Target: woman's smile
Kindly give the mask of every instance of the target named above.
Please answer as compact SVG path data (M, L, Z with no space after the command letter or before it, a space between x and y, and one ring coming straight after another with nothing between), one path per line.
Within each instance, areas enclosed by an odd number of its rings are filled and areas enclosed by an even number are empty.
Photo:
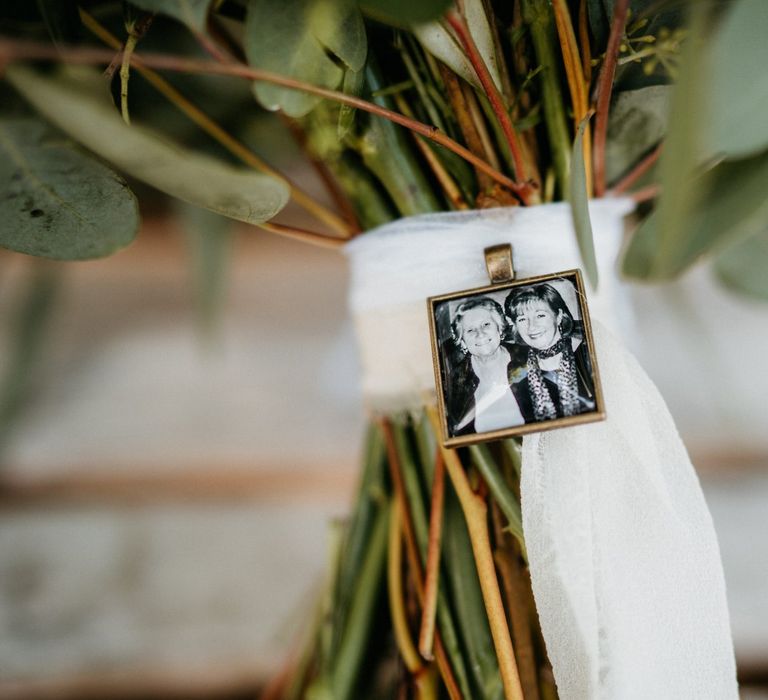
M461 321L462 333L462 339L469 353L476 356L487 356L492 354L500 347L501 337L498 326L490 311L481 307L469 310L465 313Z
M514 320L517 331L525 343L536 349L542 350L550 347L560 339L560 333L558 325L561 315L555 313L545 301L531 301L520 311Z

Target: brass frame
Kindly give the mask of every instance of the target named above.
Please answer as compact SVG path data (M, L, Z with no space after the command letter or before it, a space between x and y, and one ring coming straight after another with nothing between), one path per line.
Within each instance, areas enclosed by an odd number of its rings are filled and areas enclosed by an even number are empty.
M454 448L472 444L599 421L605 420L605 407L596 358L590 318L581 274L578 268L561 272L514 280L427 298L432 355L442 435L442 444L446 447ZM449 437L445 407L445 399L443 383L443 369L435 316L436 305L443 302L461 298L501 291L561 278L566 278L575 285L584 330L585 340L592 368L595 400L595 410L586 413L516 426L488 432Z

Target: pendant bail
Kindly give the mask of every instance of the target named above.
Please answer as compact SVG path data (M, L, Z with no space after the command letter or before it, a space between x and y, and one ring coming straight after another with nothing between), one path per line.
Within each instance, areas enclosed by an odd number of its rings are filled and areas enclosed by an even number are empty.
M512 281L515 277L512 261L512 249L511 244L507 243L487 247L484 249L485 261L491 284L499 284Z

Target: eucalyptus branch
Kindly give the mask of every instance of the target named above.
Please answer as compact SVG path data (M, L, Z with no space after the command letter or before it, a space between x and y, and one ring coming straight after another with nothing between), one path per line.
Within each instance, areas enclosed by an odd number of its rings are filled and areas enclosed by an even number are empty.
M388 594L390 611L396 644L406 667L413 675L422 668L422 660L411 638L403 596L401 576L402 562L402 540L403 534L401 524L402 518L401 505L396 497L391 501L387 565Z
M457 494L465 517L492 636L497 656L506 700L524 700L508 624L496 575L489 535L487 519L487 507L484 501L473 492L456 451L440 446L446 468ZM430 405L426 409L436 434L439 434L439 421L435 406Z
M337 215L299 187L288 178L264 161L245 145L233 137L154 70L138 64L134 67L143 77L191 120L227 150L246 164L284 182L289 188L291 197L295 203L324 223L337 233L349 237L353 232L348 225ZM85 10L80 9L80 17L86 27L105 44L118 51L122 48L122 43Z
M577 128L589 111L588 98L588 91L578 45L566 0L553 0L553 9L558 37L561 48L567 81L571 97L574 124ZM592 183L591 142L589 126L587 124L583 137L583 153L586 171L587 189L587 197L592 195Z
M438 450L437 454L432 489L425 583L425 595L419 637L419 650L424 659L433 659L433 648L439 576L439 566L442 535L442 528L444 508L444 489L445 467L442 455Z
M320 87L269 71L254 68L238 63L219 63L164 54L144 53L131 56L131 65L181 72L233 76L255 81L262 81L325 98L374 114L413 131L443 146L482 170L495 180L522 198L530 189L530 185L518 183L494 169L487 163L435 127L407 117L399 113L345 93ZM0 38L0 68L13 61L34 60L52 60L75 64L89 64L109 63L113 57L112 53L99 49L60 45L56 47L43 43Z
M614 5L612 23L604 60L598 80L598 86L593 156L594 162L595 194L599 197L604 195L606 186L605 179L605 153L607 136L608 116L612 87L620 46L621 38L623 34L628 14L629 0L617 0Z
M453 110L460 130L468 146L473 153L487 155L480 133L473 119L468 102L465 97L458 77L446 67L441 67L443 80L450 104ZM479 189L484 190L491 186L491 179L484 173L475 168Z
M388 458L388 463L394 489L395 496L400 505L400 515L402 519L402 529L405 537L406 553L418 599L423 605L424 597L424 576L419 548L411 513L408 507L408 502L396 443L391 422L385 418L380 418L379 424L384 436ZM435 658L441 675L452 700L461 700L463 696L443 645L440 633L436 631L434 643ZM446 627L445 631L450 637L449 641L456 644L455 630L450 631Z
M415 136L416 145L425 161L432 171L445 196L448 200L454 209L465 210L470 207L464 199L458 186L441 162L435 153L419 136ZM412 116L409 106L401 95L395 95L395 102L399 110L408 117Z
M288 226L271 221L257 224L258 227L270 232L300 241L327 248L338 249L346 243L345 239L326 235L321 233L299 228Z
M647 155L626 175L609 190L608 195L615 196L624 193L642 177L658 160L663 148L663 144L661 143Z
M504 105L501 94L493 81L482 57L472 37L463 20L449 11L446 16L447 21L456 33L480 81L507 140L514 163L516 177L522 181L527 180L527 172L518 140L514 127ZM523 201L526 205L531 202L535 188L531 183L522 186L526 188L520 192Z
M635 203L640 203L657 198L661 192L661 186L654 184L628 194Z

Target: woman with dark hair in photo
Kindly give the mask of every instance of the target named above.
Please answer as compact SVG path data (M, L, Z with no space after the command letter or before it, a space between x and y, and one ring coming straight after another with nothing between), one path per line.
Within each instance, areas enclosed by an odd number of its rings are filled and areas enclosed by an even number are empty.
M595 409L594 389L590 359L583 338L575 334L575 323L571 313L559 292L551 284L542 283L514 289L505 301L505 309L512 324L511 328L514 341L528 347L527 376L513 387L526 422L535 422L579 414Z
M449 431L452 436L473 433L482 433L523 424L524 420L510 385L521 374L524 357L516 347L502 342L508 331L508 324L499 303L488 297L476 297L459 304L451 325L454 341L462 356L449 372L446 390L446 405Z

